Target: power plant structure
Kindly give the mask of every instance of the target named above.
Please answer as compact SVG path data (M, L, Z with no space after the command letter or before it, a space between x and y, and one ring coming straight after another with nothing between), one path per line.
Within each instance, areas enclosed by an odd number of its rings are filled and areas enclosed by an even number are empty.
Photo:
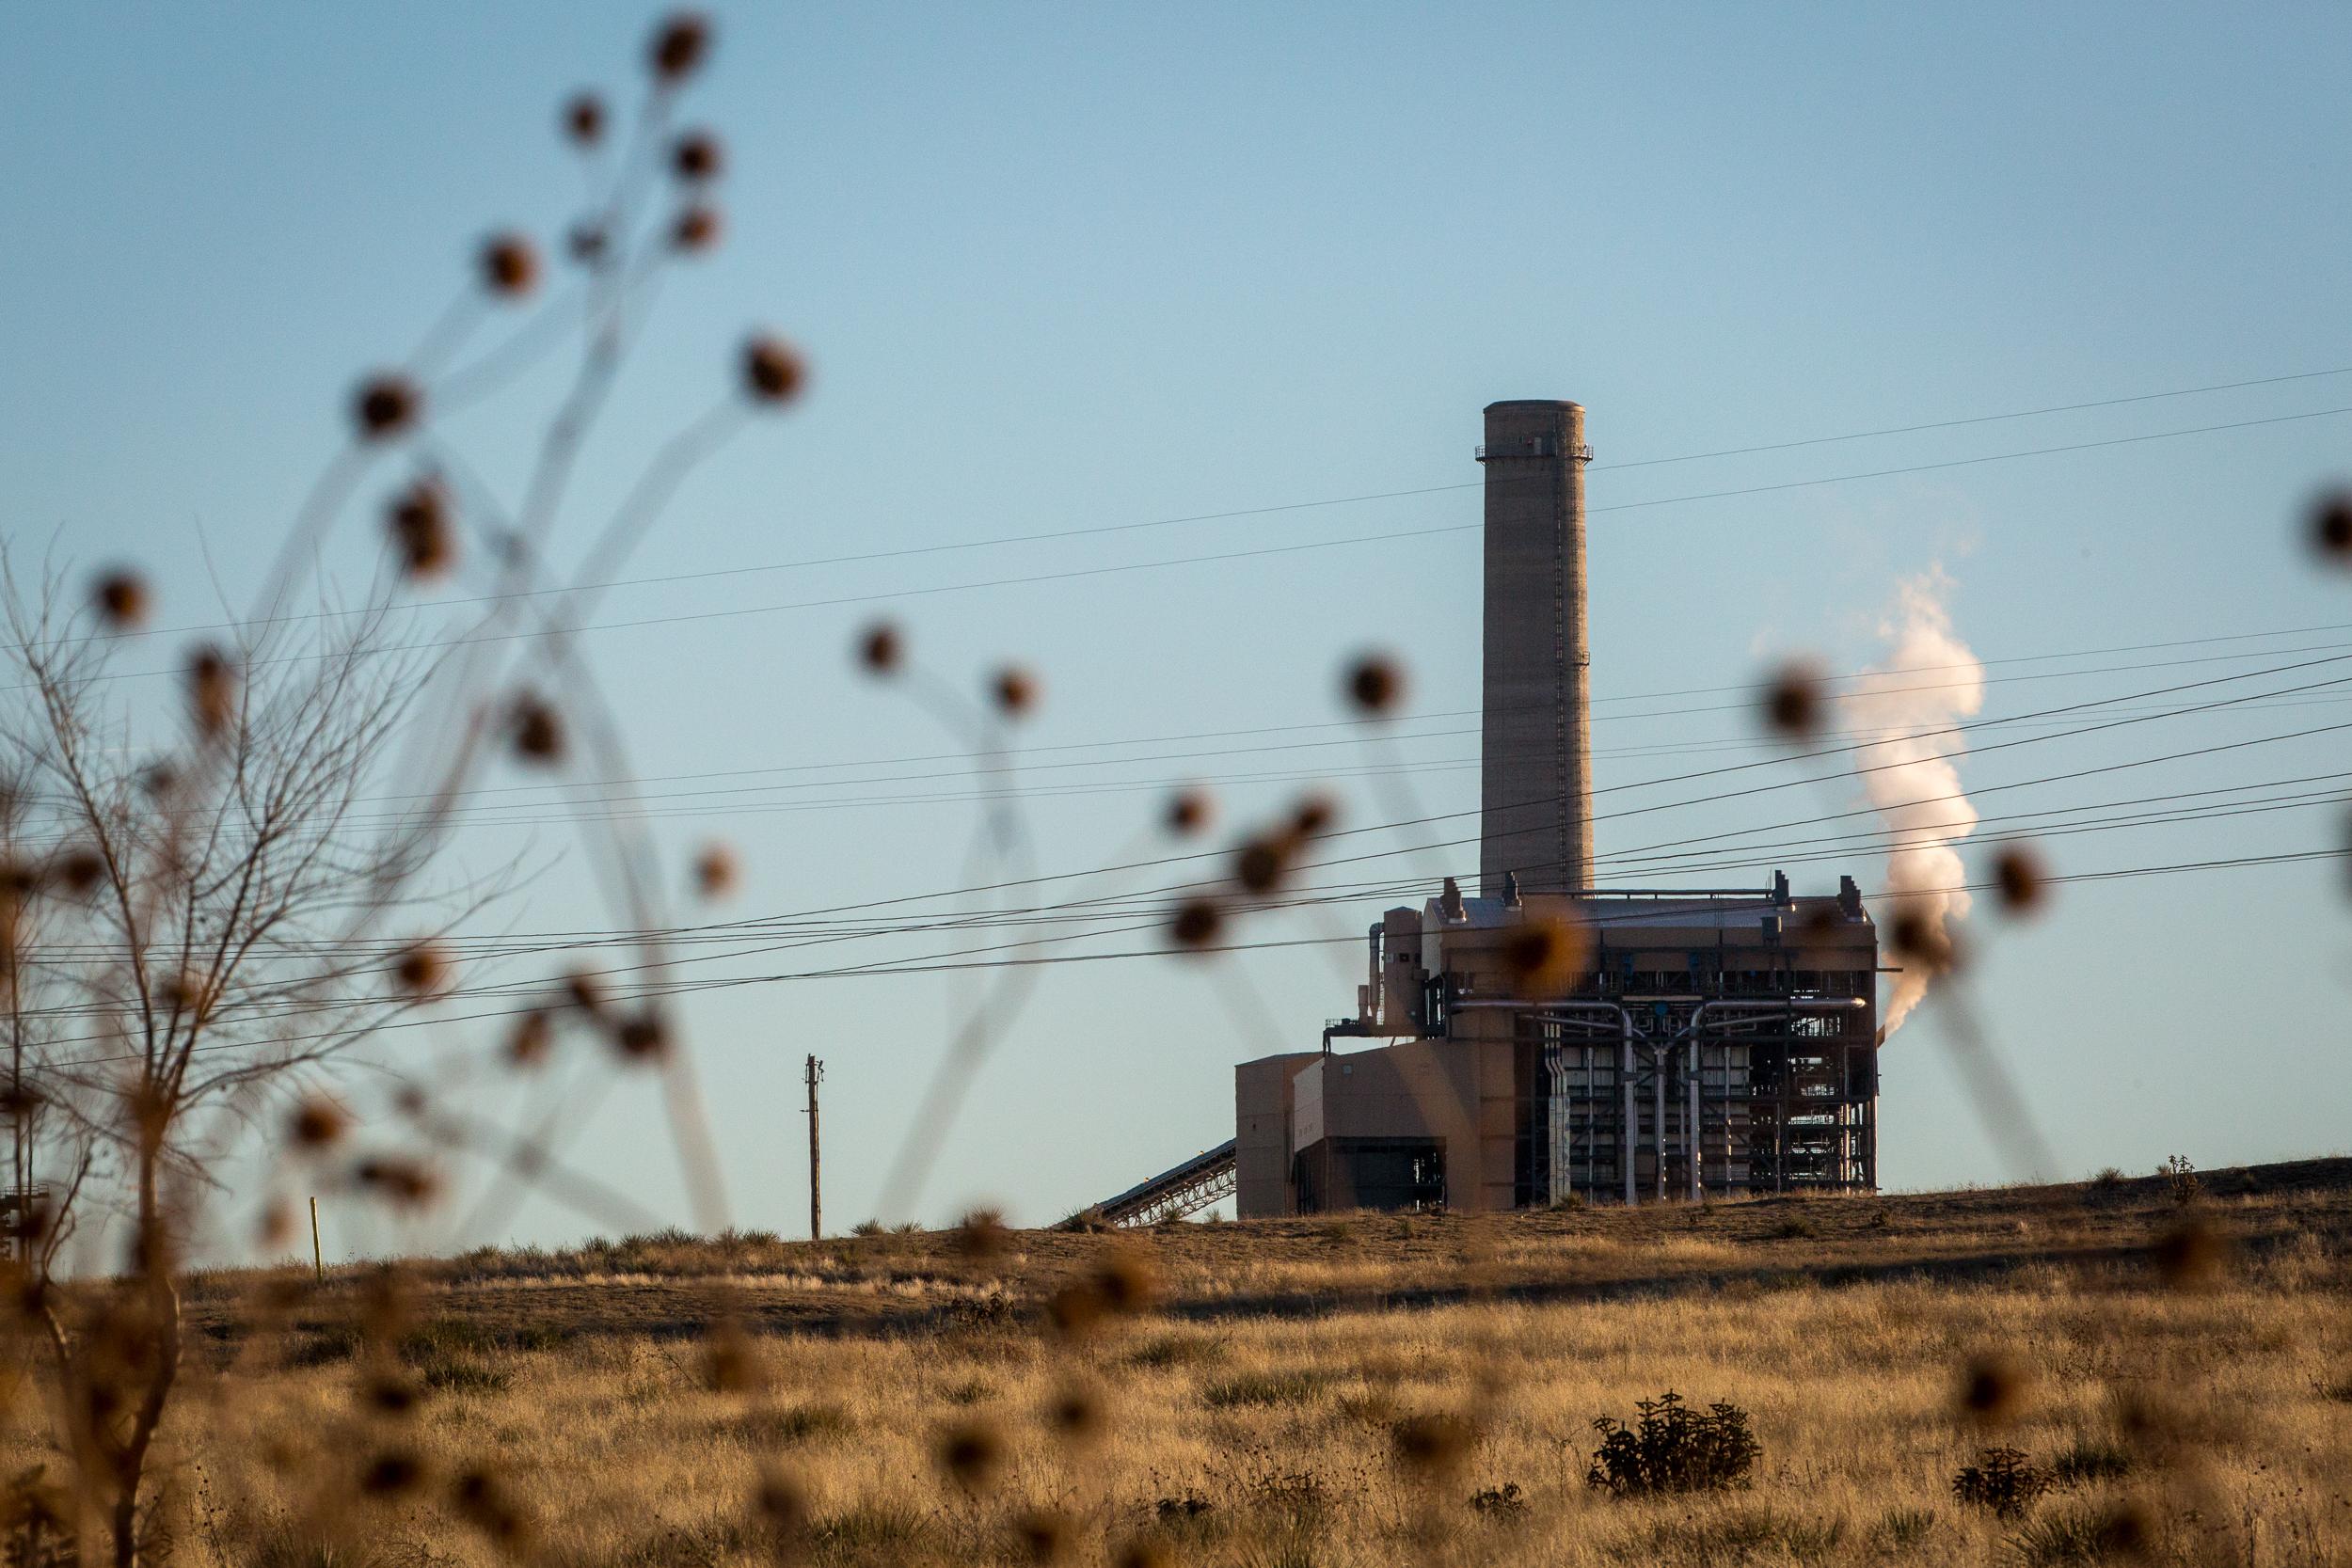
M1797 896L1777 871L1767 887L1680 890L1595 887L1586 607L1583 409L1572 402L1511 400L1485 408L1484 648L1480 860L1474 896L1451 879L1421 907L1391 908L1371 926L1355 1015L1327 1025L1319 1048L1258 1058L1236 1067L1236 1137L1100 1208L1116 1224L1185 1214L1231 1192L1242 1218L1359 1209L1484 1212L1554 1205L1790 1192L1865 1192L1876 1189L1877 933L1855 881L1843 877L1835 895Z

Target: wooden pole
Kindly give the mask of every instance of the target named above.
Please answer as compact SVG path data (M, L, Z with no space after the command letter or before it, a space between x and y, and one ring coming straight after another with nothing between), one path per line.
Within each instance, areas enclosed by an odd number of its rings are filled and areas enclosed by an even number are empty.
M822 1065L812 1053L806 1058L805 1076L807 1101L810 1189L810 1227L812 1240L821 1239L821 1173L818 1089L822 1074Z
M314 1262L314 1271L317 1281L323 1284L324 1278L323 1253L321 1246L317 1198L312 1195L310 1198L310 1212L313 1242Z

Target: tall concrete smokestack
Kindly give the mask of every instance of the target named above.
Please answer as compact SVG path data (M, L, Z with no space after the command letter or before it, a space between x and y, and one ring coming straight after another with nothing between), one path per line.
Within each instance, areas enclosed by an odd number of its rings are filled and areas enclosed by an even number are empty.
M1481 894L1501 897L1507 873L1527 892L1577 891L1593 885L1585 553L1583 409L1571 402L1532 400L1495 403L1485 408L1485 566Z

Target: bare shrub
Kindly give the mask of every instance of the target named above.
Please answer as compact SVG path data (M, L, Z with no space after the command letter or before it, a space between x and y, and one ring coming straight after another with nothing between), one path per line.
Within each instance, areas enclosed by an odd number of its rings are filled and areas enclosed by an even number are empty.
M1506 1481L1502 1486L1486 1488L1472 1494L1468 1502L1470 1509L1485 1517L1501 1522L1516 1522L1524 1518L1529 1506L1528 1500L1521 1487L1515 1481Z
M355 378L342 442L312 482L249 601L181 653L172 695L149 702L116 664L163 597L134 571L110 565L82 593L56 565L27 573L0 549L0 657L11 676L0 712L0 1044L11 1148L8 1349L45 1361L47 1443L75 1558L129 1565L168 1556L176 1523L152 1473L167 1416L181 1402L187 1372L186 1254L199 1236L216 1241L233 1159L262 1146L260 1244L279 1255L295 1243L294 1192L337 1193L405 1227L437 1212L463 1164L485 1169L494 1192L471 1223L491 1224L530 1187L589 1212L644 1212L629 1197L561 1161L545 1137L513 1133L435 1099L442 1084L391 1069L375 1122L330 1086L339 1061L456 998L515 993L516 980L471 974L462 927L522 883L521 863L459 870L448 851L485 772L505 759L560 776L584 763L622 788L635 772L597 683L574 646L580 617L702 457L804 385L799 354L762 334L713 367L708 405L655 453L566 583L548 560L580 457L644 324L668 227L644 157L592 169L579 290L460 362L504 307L521 308L544 270L533 241L503 228L482 244L449 311L406 358ZM699 1223L723 1222L718 1166L660 988L622 988L603 976L661 971L669 885L642 816L625 799L579 823L622 938L601 970L533 990L492 1069L538 1066L561 1027L593 1036L610 1068L658 1074L671 1136ZM358 1363L361 1423L404 1418L424 1389L492 1393L508 1386L512 1344L459 1343L437 1330L412 1354L403 1280L364 1277L351 1323L294 1340L293 1356ZM512 1552L530 1523L490 1476L427 1474L407 1441L369 1434L362 1448L324 1442L291 1454L316 1513L294 1523L316 1538L351 1510L446 1490L452 1513ZM510 507L437 421L507 387L567 341L579 356ZM649 54L639 135L663 126L708 47L708 24L685 16L663 23ZM385 565L355 597L334 586L326 547L380 482ZM417 590L463 574L474 606L445 641L408 640ZM602 135L601 103L580 100L566 117L576 145ZM711 141L689 159L701 180L720 166Z
M2165 1180L2168 1196L2175 1205L2186 1207L2202 1196L2202 1187L2192 1164L2185 1156L2175 1154L2169 1157L2158 1168L2157 1175Z
M1953 1496L1963 1504L1988 1509L2002 1518L2019 1517L2058 1483L2050 1471L2034 1464L2024 1450L2003 1445L1979 1449L1975 1462L1963 1467L1952 1479Z

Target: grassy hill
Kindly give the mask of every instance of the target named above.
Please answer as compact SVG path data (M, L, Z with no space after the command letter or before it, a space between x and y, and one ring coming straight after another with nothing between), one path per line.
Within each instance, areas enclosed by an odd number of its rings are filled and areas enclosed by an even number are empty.
M1063 1231L894 1233L816 1243L672 1237L337 1273L323 1289L281 1276L215 1275L191 1292L203 1389L171 1434L185 1550L237 1561L322 1529L348 1543L339 1561L653 1563L1199 1562L1219 1564L2079 1562L2352 1563L2352 1160L2201 1173L2193 1196L2160 1179L1948 1193L1473 1217L1355 1215L1097 1234ZM1665 1391L1739 1407L1759 1451L1727 1488L1624 1495L1587 1483L1603 1415L1625 1420ZM2048 1490L2007 1513L1956 1497L1954 1477L1986 1465Z

